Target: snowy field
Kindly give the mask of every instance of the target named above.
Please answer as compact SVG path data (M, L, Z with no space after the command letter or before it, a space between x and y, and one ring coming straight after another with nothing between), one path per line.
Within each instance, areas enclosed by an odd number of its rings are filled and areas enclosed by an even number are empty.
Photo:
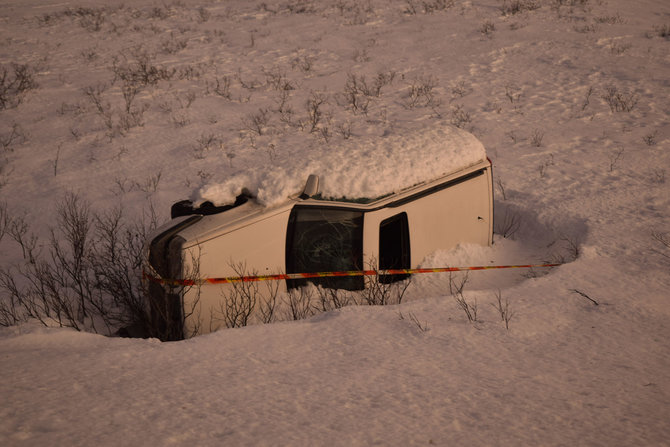
M171 203L181 199L227 201L245 187L269 205L299 190L312 170L335 172L323 183L330 190L357 194L411 179L445 162L441 154L424 154L424 165L400 157L404 136L447 123L472 132L483 143L494 166L496 230L493 247L460 246L450 251L437 251L422 263L428 267L528 263L561 260L566 264L549 270L471 272L463 296L478 306L477 321L471 323L449 292L448 274L417 275L401 305L347 307L300 320L230 329L180 342L115 338L30 322L0 328L0 446L232 445L670 445L670 178L670 3L663 0L331 0L125 0L0 0L0 205L0 223L21 220L37 238L34 251L43 253L60 204L71 193L101 213L121 207L125 219L167 221ZM24 254L9 231L0 231L0 266L5 273L25 268ZM509 329L495 308L496 294L509 303Z

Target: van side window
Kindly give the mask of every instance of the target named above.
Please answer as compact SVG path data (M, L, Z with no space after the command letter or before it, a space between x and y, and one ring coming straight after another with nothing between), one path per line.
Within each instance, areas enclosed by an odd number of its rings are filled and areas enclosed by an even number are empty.
M305 207L295 206L290 214L287 235L286 258L286 273L305 273L360 270L363 268L363 252L362 248L363 232L363 212L324 207ZM287 280L288 289L303 286L309 281L324 287L352 290L360 290L364 288L364 279L361 275L349 277L328 277L305 280Z
M379 244L379 268L383 270L386 269L409 269L411 265L409 232L407 214L404 212L388 218L381 222L379 233L380 237ZM396 275L380 275L379 279L381 283L387 284L392 282L401 281L409 277L409 274L398 274Z

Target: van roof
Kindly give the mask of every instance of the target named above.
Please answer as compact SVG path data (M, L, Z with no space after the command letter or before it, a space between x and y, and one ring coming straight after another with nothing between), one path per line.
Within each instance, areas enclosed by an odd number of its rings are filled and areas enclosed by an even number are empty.
M321 197L325 199L354 200L362 198L379 198L462 170L486 160L485 149L479 140L470 133L445 123L432 121L420 127L413 123L413 128L408 130L397 128L380 136L355 137L317 147L306 156L294 159L287 155L280 159L268 160L267 165L250 167L224 179L212 181L201 188L194 197L195 204L210 201L217 205L232 203L243 188L248 189L264 206L277 206L301 191L309 174L319 175ZM280 152L282 148L277 147L275 151Z

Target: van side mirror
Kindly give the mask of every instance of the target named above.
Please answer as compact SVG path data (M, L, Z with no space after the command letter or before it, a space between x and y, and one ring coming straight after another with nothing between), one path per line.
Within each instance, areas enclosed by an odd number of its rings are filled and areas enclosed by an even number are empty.
M301 199L306 199L318 194L319 192L319 177L316 175L310 174L306 182L305 186L301 195L300 196Z

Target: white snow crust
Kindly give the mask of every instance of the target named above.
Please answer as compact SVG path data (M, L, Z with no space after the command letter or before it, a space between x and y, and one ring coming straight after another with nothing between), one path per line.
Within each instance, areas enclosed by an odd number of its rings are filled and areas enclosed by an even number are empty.
M345 140L325 146L313 148L304 155L282 166L268 159L265 163L248 169L220 182L213 182L203 186L194 199L195 204L210 201L217 204L232 203L244 187L258 198L259 202L270 206L283 202L290 196L300 192L309 174L319 175L320 194L325 198L375 198L413 186L465 168L485 159L486 155L483 145L471 134L445 123L431 122L429 127L408 129L404 132L397 128L392 135L377 135Z
M44 260L61 200L72 192L100 213L121 207L124 220L167 222L171 203L188 198L228 202L247 186L268 206L300 191L309 174L318 174L326 195L367 196L421 181L484 157L481 146L448 126L457 125L476 136L493 162L496 242L490 248L467 245L434 253L421 263L427 267L565 262L558 268L472 271L462 294L477 310L477 322L469 322L450 290L465 274L415 274L401 305L351 306L306 318L225 330L179 342L115 338L29 322L0 328L0 446L369 446L669 446L670 433L670 248L660 241L670 241L670 2L654 0L512 1L323 0L0 0L0 67L13 79L12 64L27 64L38 85L0 113L0 207L30 226L22 236ZM0 299L8 300L5 285L30 263L15 240L22 228L6 227L0 214ZM117 71L143 60L165 72L165 78L142 86L128 107ZM498 294L512 313L508 331L495 304ZM364 79L369 95L350 96L353 75L360 88ZM321 100L318 118L307 107ZM440 145L463 138L465 144Z

